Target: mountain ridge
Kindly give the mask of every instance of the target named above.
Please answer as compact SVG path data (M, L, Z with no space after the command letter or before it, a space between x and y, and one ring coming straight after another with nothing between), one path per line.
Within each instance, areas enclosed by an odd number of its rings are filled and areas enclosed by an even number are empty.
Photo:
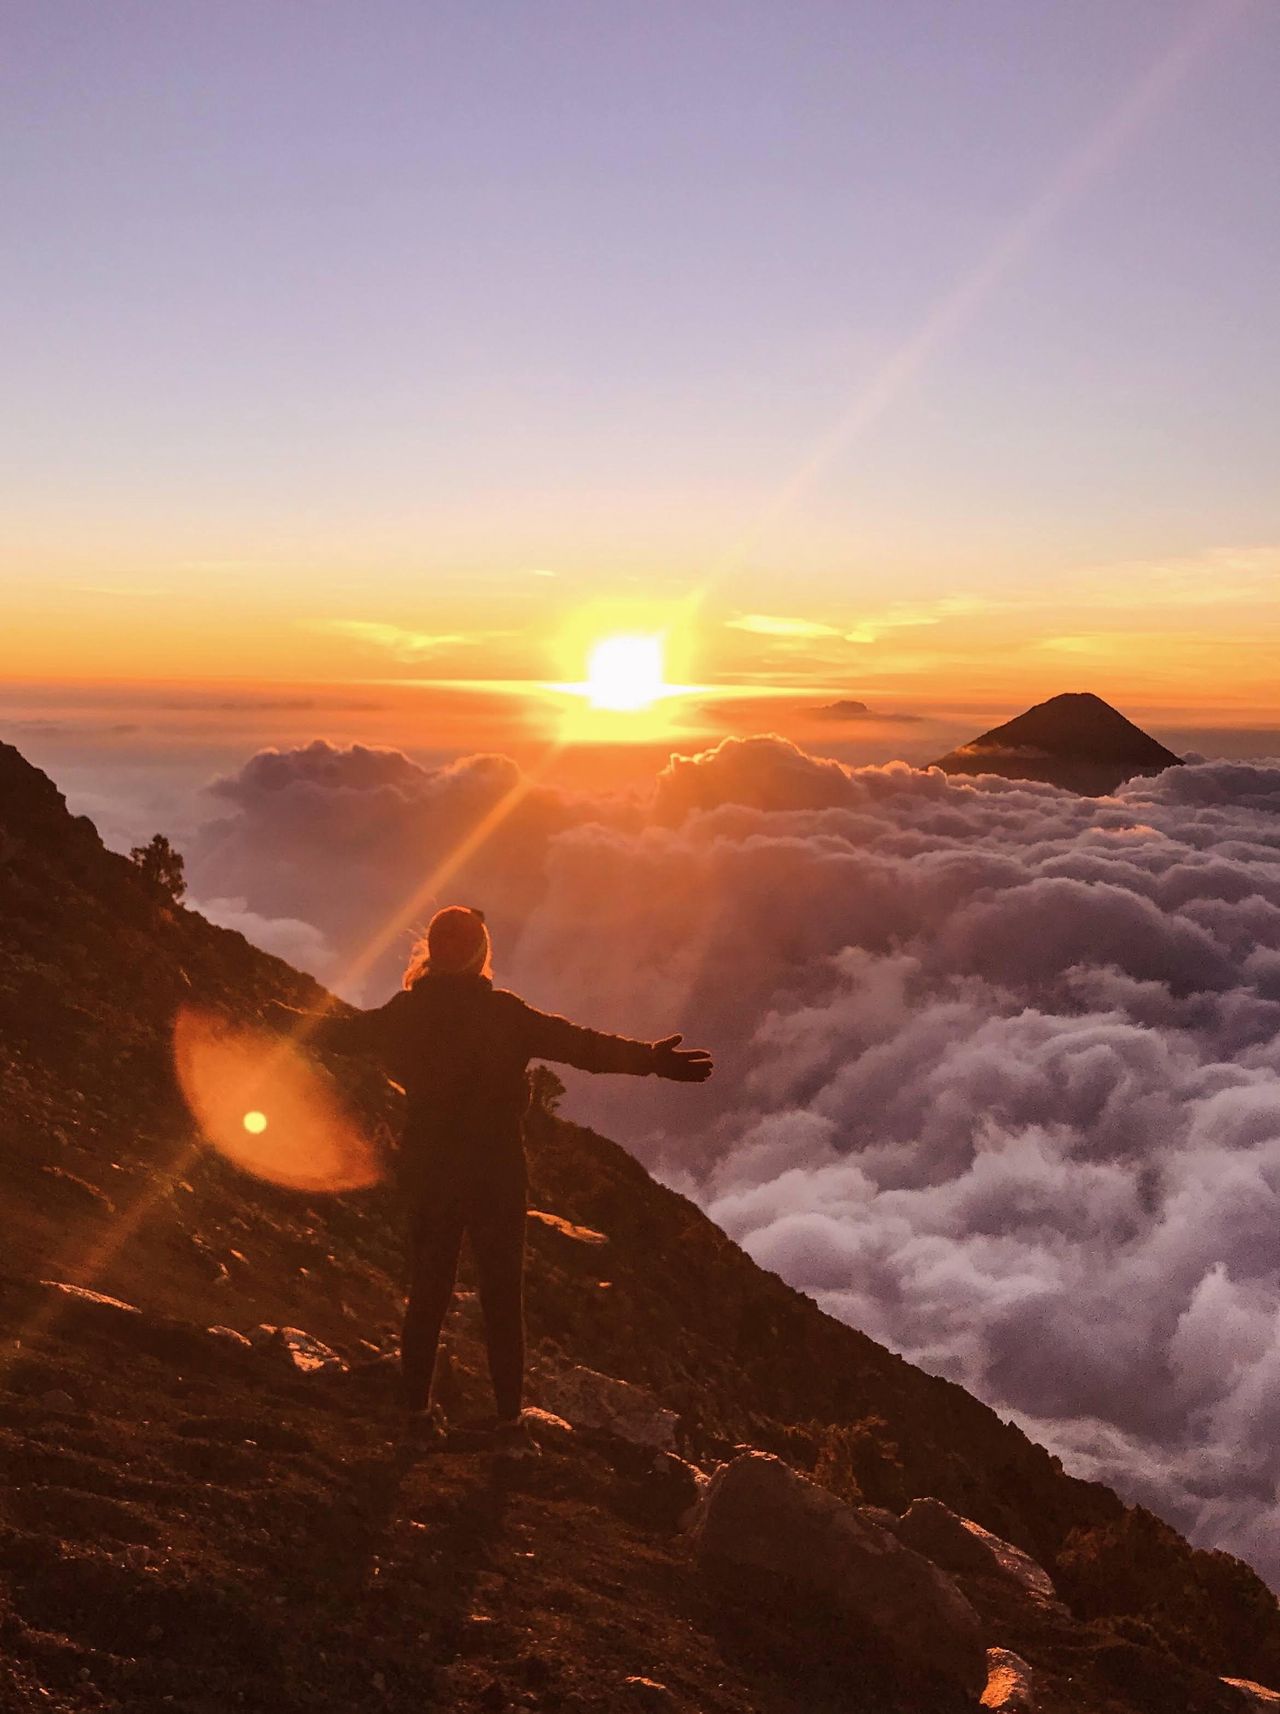
M333 1343L355 1376L377 1384L394 1337L400 1260L390 1191L327 1199L289 1194L243 1177L195 1142L173 1084L167 1032L175 1007L197 994L251 1019L268 999L314 1006L320 987L231 932L145 893L130 862L105 850L89 823L69 817L55 786L7 746L0 746L0 1029L5 1140L0 1193L9 1231L0 1309L22 1348L0 1375L0 1433L29 1493L0 1531L0 1557L14 1617L0 1635L0 1659L66 1709L96 1706L75 1690L81 1666L108 1688L124 1671L66 1587L125 1577L120 1529L164 1543L178 1527L164 1511L130 1516L95 1548L66 1533L71 1513L143 1505L124 1453L124 1382L102 1371L99 1327L65 1305L28 1330L41 1278L90 1287L139 1305L148 1328L174 1315L191 1328L289 1322ZM1280 1680L1280 1627L1272 1595L1236 1560L1189 1548L1169 1527L1081 1480L959 1387L913 1368L752 1262L688 1200L654 1182L625 1151L557 1115L555 1081L545 1074L528 1136L535 1205L556 1218L530 1223L529 1301L536 1400L543 1374L573 1362L649 1389L678 1415L684 1454L707 1468L744 1441L778 1455L837 1494L898 1513L920 1494L933 1494L1045 1564L1075 1615L1073 1631L1014 1616L1000 1639L1035 1658L1051 1710L1072 1674L1095 1686L1090 1709L1238 1708L1214 1674ZM679 1540L646 1509L644 1482L595 1451L577 1463L552 1459L528 1493L530 1540L595 1624L617 1630L600 1659L639 1658L644 1624L693 1625L698 1642L668 1646L690 1686L668 1705L809 1714L848 1693L813 1680L810 1663L747 1667L751 1631L686 1586ZM168 1367L115 1332L126 1378L170 1447L189 1440L235 1502L238 1552L265 1529L274 1584L222 1563L208 1543L181 1563L183 1581L216 1609L305 1573L274 1530L270 1498L254 1499L253 1458L332 1459L334 1469L367 1468L392 1524L406 1516L382 1489L398 1468L375 1410L210 1369ZM412 1503L463 1560L468 1548L439 1508L489 1513L481 1467L442 1461L412 1489ZM556 1504L569 1508L591 1540L597 1581L642 1578L643 1617L582 1581L553 1524ZM461 1410L483 1399L482 1361L471 1300L464 1300L450 1336L449 1384ZM429 1625L430 1644L406 1640L382 1675L410 1696L438 1696L442 1646ZM456 1707L514 1706L524 1665L485 1655L487 1679L449 1690ZM31 1413L32 1386L10 1387L15 1363L76 1388L81 1422ZM392 1118L385 1089L349 1062L331 1066L373 1126ZM302 1596L286 1581L288 1617L317 1647L332 1614L308 1583ZM240 1395L251 1431L230 1442L200 1390ZM934 1709L888 1669L876 1668L877 1706ZM620 1707L579 1681L526 1707ZM159 1705L200 1655L168 1659L146 1660ZM332 1648L344 1672L368 1645L373 1609L360 1604L361 1624ZM313 1663L298 1708L351 1707L350 1685L331 1700ZM446 1599L416 1559L403 1604ZM275 1478L285 1511L302 1502L306 1476L288 1467ZM274 1665L272 1706L291 1707ZM573 1239L564 1226L604 1237L601 1247ZM173 1468L144 1481L171 1490ZM532 1616L554 1632L553 1606ZM567 1649L555 1672L573 1680Z
M1090 796L1108 795L1129 778L1157 773L1183 761L1091 691L1059 693L944 755L932 764L953 775L995 774L1005 778L1043 781Z

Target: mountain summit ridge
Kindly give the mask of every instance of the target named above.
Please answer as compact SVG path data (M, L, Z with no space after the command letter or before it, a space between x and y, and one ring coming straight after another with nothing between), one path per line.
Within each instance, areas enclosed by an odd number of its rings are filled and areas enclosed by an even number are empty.
M940 757L933 765L955 775L995 774L1005 778L1042 781L1089 796L1108 795L1129 778L1156 774L1171 766L1182 766L1182 760L1092 691L1060 693Z
M196 994L251 1021L269 999L313 1006L318 985L194 912L158 900L16 751L0 746L0 1207L7 1223L0 1315L10 1342L0 1368L0 1427L12 1497L0 1520L0 1577L8 1591L0 1667L23 1692L4 1709L210 1711L244 1688L280 1714L433 1706L607 1714L643 1701L685 1714L844 1714L853 1702L889 1714L935 1714L960 1705L923 1692L845 1620L829 1623L778 1587L713 1588L693 1566L666 1501L654 1503L651 1456L585 1433L518 1476L464 1451L405 1466L378 1406L399 1309L398 1209L390 1189L330 1198L281 1191L245 1177L196 1143L172 1079L169 1036L175 1007ZM567 1374L588 1370L648 1390L675 1419L681 1453L706 1473L746 1442L845 1500L896 1515L930 1495L1043 1565L1066 1606L1052 1611L1011 1602L980 1579L968 1586L995 1644L1032 1663L1043 1714L1227 1714L1244 1706L1219 1675L1280 1683L1280 1615L1260 1579L1228 1555L1194 1550L1157 1518L1080 1479L959 1386L916 1369L757 1265L686 1198L658 1184L622 1149L557 1115L555 1080L543 1074L528 1134L533 1199L528 1298L535 1402L556 1406ZM451 1408L465 1412L483 1397L483 1354L473 1299L463 1292L448 1335ZM274 1379L259 1325L309 1333L334 1348L346 1370ZM369 1086L353 1061L329 1064L372 1128L390 1117L385 1086ZM50 1278L138 1305L134 1314L47 1289Z

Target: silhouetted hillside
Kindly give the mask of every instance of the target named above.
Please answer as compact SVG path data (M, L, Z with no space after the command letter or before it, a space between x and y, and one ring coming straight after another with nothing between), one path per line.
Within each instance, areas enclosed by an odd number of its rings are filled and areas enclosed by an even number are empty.
M568 1416L577 1431L546 1425L544 1457L513 1465L460 1438L453 1450L412 1461L395 1446L388 1377L399 1309L397 1210L389 1189L330 1199L281 1192L237 1173L195 1139L173 1082L168 1041L176 1007L197 995L252 1020L269 998L313 1006L322 993L309 979L185 909L162 904L16 751L0 745L0 1203L4 1216L0 1430L9 1489L0 1518L0 1708L152 1710L546 1709L581 1714L636 1706L724 1714L847 1714L851 1708L931 1714L974 1704L920 1680L887 1640L776 1578L715 1572L679 1527L700 1479L742 1443L767 1450L892 1529L917 1496L933 1496L1040 1562L1066 1606L1038 1599L988 1571L952 1567L991 1644L1029 1661L1045 1713L1243 1709L1221 1674L1280 1684L1280 1624L1273 1595L1237 1560L1192 1549L1169 1528L1083 1481L961 1389L913 1368L754 1264L687 1200L655 1183L622 1149L556 1116L554 1078L544 1074L530 1135L533 1193L529 1310L535 1398ZM570 1401L599 1374L651 1391L685 1463L599 1425ZM446 1383L454 1416L487 1404L475 1300L463 1297L450 1330ZM330 1062L372 1128L394 1119L393 1096L361 1066ZM313 1373L299 1371L286 1336L263 1337L260 1325L302 1330L320 1343ZM70 1284L122 1300L102 1303L61 1288Z
M1129 778L1158 773L1182 761L1100 698L1090 693L1059 694L940 758L934 765L951 774L995 774L1005 778L1041 781L1091 796L1108 794Z

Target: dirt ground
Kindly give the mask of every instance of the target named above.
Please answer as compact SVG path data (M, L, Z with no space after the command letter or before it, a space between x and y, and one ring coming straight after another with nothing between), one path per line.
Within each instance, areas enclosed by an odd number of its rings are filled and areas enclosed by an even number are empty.
M488 1449L413 1452L402 1445L385 1362L344 1374L296 1374L280 1352L252 1350L199 1329L9 1281L0 1300L8 1357L0 1378L0 1442L7 1485L0 1514L0 1571L8 1592L0 1624L5 1710L183 1710L190 1714L376 1709L543 1710L590 1714L629 1708L728 1714L835 1714L958 1707L937 1693L913 1690L866 1646L815 1618L811 1637L798 1632L790 1602L771 1615L760 1591L710 1587L693 1566L664 1485L648 1476L649 1458L579 1436L548 1435L540 1456L516 1458Z

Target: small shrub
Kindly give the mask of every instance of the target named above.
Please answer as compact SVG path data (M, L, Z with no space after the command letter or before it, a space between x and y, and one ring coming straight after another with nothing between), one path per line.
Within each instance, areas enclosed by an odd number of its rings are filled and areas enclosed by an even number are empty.
M184 860L165 835L157 833L147 845L135 847L130 851L130 857L147 888L158 896L172 903L178 903L186 892Z

